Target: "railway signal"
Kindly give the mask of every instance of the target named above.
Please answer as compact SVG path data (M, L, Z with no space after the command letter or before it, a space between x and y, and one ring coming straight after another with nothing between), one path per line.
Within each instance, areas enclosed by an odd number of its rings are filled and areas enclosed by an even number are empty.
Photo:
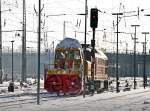
M92 8L91 11L90 22L90 26L93 30L93 39L91 41L91 48L92 46L91 53L92 58L91 63L91 84L92 82L91 86L92 88L91 87L91 92L94 93L94 88L95 90L94 83L94 77L95 73L94 75L95 71L95 28L97 28L98 24L97 26L98 22L98 9L96 8Z
M91 10L90 23L90 27L93 28L97 28L98 24L98 9L96 8L92 8Z

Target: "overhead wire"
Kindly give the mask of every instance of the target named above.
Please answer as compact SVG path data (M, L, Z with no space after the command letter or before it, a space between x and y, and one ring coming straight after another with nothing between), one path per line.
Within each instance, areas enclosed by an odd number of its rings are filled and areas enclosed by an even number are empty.
M53 2L49 2L51 3L55 3L58 4L61 8L65 8L66 10L70 10L71 13L76 13L76 11L75 11L71 8L67 6L64 4L64 0L61 2L61 0L57 0ZM58 20L57 20L52 17L53 18L50 18L52 21L58 24L64 24L62 23ZM104 26L106 30L109 30L109 28L112 28L112 24L111 26L108 26L106 27L103 20L103 25L102 25L104 29ZM105 11L105 13L103 13L102 17L104 14L111 16L112 16L111 12L110 14L109 11ZM66 27L69 27L74 30L73 24L72 26L71 26L67 24ZM84 4L85 3L81 0L77 0L77 2ZM118 4L114 6L113 5L112 9L118 8ZM123 12L125 12L125 8L122 8ZM69 0L65 0L67 3L68 1L71 2ZM124 17L124 19L126 25L126 21ZM30 12L28 13L27 11L27 14L30 14ZM150 8L149 9L145 9L145 10L149 10ZM14 17L17 15L14 13L15 16ZM120 20L121 22L121 17ZM33 14L32 12L31 14ZM71 14L70 16L72 16ZM20 21L22 21L21 19ZM120 3L119 4L120 6ZM89 5L90 7L90 4ZM121 8L120 9L121 11ZM107 31L106 32L107 34Z

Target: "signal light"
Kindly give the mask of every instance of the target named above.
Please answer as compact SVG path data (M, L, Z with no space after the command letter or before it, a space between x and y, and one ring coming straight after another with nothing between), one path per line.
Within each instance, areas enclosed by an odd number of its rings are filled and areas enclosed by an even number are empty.
M92 8L91 10L90 23L90 27L93 28L97 28L98 20L98 9L96 8Z

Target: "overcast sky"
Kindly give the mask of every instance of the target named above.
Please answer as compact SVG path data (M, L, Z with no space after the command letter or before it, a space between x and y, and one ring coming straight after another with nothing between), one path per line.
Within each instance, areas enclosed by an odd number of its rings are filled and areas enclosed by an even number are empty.
M150 14L150 5L149 7L150 1L148 0L88 0L88 16L87 31L91 31L90 25L90 9L96 7L102 12L99 12L98 27L96 33L96 37L97 43L100 48L105 48L110 50L114 49L115 51L116 44L110 43L111 41L116 43L116 34L114 33L116 30L116 16L111 13L122 12L125 14L121 18L119 24L119 31L123 32L132 33L134 32L134 28L130 26L133 24L140 24L140 27L137 28L137 35L139 42L143 42L144 35L141 34L141 32L146 31L150 31L150 17L143 16L146 14ZM82 44L84 41L84 15L75 15L85 12L85 0L41 0L42 4L41 3L42 9L42 33L41 35L42 39L42 49L45 48L50 47L53 41L55 41L55 45L58 41L63 39L63 24L66 20L66 36L68 37L77 38ZM3 30L9 30L13 32L3 32L3 45L6 49L11 46L10 40L15 40L15 47L19 49L21 46L21 39L22 35L21 31L13 31L16 30L22 30L22 0L1 0L2 4L2 26ZM27 14L27 47L32 47L37 48L37 25L38 21L37 17L38 7L38 0L26 0ZM133 41L131 38L131 34L119 34L119 41L123 42L119 46L120 51L126 49L126 41L128 44L128 49L133 51ZM87 43L91 43L90 42L92 38L92 33L93 32L88 32L87 37ZM142 52L142 45L143 44L139 43L137 49ZM62 14L67 14L60 16L51 16L54 15L60 15ZM150 40L150 35L147 35L147 39ZM139 17L134 15L138 15L138 7L139 9ZM9 9L12 11L5 11ZM142 8L145 11L141 11ZM125 16L131 16L129 17L123 17ZM107 29L104 32L103 29ZM21 34L18 36L17 34ZM148 45L149 43L150 41L148 41Z

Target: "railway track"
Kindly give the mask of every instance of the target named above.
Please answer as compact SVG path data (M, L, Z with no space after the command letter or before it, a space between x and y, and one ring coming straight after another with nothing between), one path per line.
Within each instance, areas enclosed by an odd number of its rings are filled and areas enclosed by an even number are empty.
M37 102L37 98L35 96L31 97L33 96L26 96L28 97L22 96L18 96L14 97L10 98L12 99L6 98L5 97L6 100L1 101L0 104L0 108L3 108L8 107L6 108L11 107L12 107L24 104L35 103ZM40 98L40 101L46 101L58 99L58 97L54 96L44 96Z
M8 107L6 108L10 107L14 106L12 107L17 106L22 104L35 103L37 101L34 99L19 99L21 100L8 101L4 102L0 102L0 108Z
M24 94L19 94L13 95L15 94L4 95L0 95L0 100L3 99L3 101L0 101L0 108L6 108L6 107L8 108L18 106L23 104L36 103L37 101L37 96L36 98L37 93L26 93ZM40 93L40 99L41 103L43 101L47 101L59 99L63 98L67 97L66 98L70 96L64 96L62 95L58 96L55 94L44 93Z
M0 101L0 108L8 108L15 107L20 105L32 103L36 103L37 101L36 95L38 94L34 93L28 94L30 93L26 94L18 95L9 94L11 95L0 95L0 99L3 99L3 101ZM150 94L150 90L144 90L146 91L142 91L133 93L124 94L119 96L113 96L108 98L104 98L103 100L103 98L90 101L86 101L86 103L91 102L104 101L121 98L127 96L129 96L129 99L141 97L141 94L147 92L149 92ZM57 99L67 98L70 96L61 96L53 95L46 93L40 93L40 100L41 102L48 101L56 100ZM130 98L130 95L136 95L133 97L131 96Z

